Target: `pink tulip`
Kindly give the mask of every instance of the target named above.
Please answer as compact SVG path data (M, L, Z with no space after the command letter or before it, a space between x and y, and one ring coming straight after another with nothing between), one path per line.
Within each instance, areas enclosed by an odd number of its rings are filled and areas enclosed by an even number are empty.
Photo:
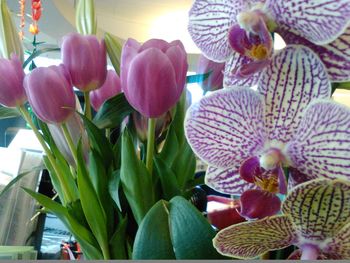
M218 63L210 60L203 55L200 55L198 62L197 69L197 74L205 74L209 72L211 72L207 79L204 80L201 84L202 87L204 91L212 91L220 89L224 88L223 87L223 83L225 63Z
M121 85L119 76L118 76L114 70L108 70L106 79L104 83L100 89L94 90L90 93L90 96L91 104L95 111L98 111L104 102L120 93L121 93Z
M50 123L61 123L67 120L75 110L75 97L69 74L66 70L63 65L58 66L40 67L35 69L28 75L24 78L24 85L28 98L29 102L35 113L42 121Z
M73 85L82 91L87 92L101 87L105 81L107 73L107 64L106 49L104 41L100 42L98 40L95 36L85 36L75 33L67 35L63 38L62 49L62 57L63 63L67 68L71 76Z
M174 41L170 43L159 39L152 39L141 45L133 39L128 39L123 48L121 60L121 80L122 88L129 103L144 116L150 118L158 117L166 112L177 103L181 95L185 85L186 77L188 66L186 53L182 44L180 41Z
M7 107L15 107L23 104L27 99L23 85L23 80L25 75L21 65L20 61L16 55L12 54L10 60L2 58L0 58L0 104L1 104Z

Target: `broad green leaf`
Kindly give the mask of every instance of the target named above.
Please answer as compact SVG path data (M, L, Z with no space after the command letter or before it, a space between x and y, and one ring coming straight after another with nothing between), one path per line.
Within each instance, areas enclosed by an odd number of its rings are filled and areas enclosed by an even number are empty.
M154 160L155 164L156 172L160 180L162 186L163 194L165 200L169 200L173 197L181 194L181 192L178 186L178 185L176 176L168 165L160 158L155 157Z
M120 170L115 170L117 171L112 172L109 182L108 187L109 193L111 197L120 211L122 211L122 209L119 194L119 189L121 181L120 176Z
M31 55L29 56L23 64L23 69L27 67L27 65L33 61L33 59L34 59L39 56L45 53L50 52L55 52L55 51L59 52L60 50L60 48L56 47L58 48L44 48L37 50Z
M159 155L162 160L170 167L172 164L178 152L179 147L179 143L177 138L175 129L173 124L171 124L167 133L166 139L163 147Z
M111 61L114 68L118 75L120 75L120 64L121 60L122 44L120 40L116 37L108 33L106 33L105 36L105 42L108 55Z
M45 166L49 172L52 184L60 199L63 203L64 204L66 204L66 199L61 187L59 180L50 162L47 157L48 156L43 156L43 159Z
M194 179L194 177L196 166L196 159L194 154L191 148L187 142L188 141L185 141L182 146L179 150L177 155L172 165L171 169L175 172L180 189L184 190L186 183L190 180Z
M210 72L204 73L206 74L202 74L188 75L186 78L186 82L189 83L200 83L206 80L212 72L211 70Z
M89 229L89 226L86 220L84 212L82 208L81 202L80 199L79 199L67 204L66 207L69 214L77 221L82 225L88 229Z
M177 104L176 109L175 115L173 120L172 123L173 128L175 131L178 142L178 143L180 146L185 142L184 127L184 122L186 111L186 90L185 88Z
M211 240L215 237L216 233L205 217L192 205L184 198L177 196L170 200L169 204L170 218L170 230L172 242L176 257L176 259L213 259L222 258L214 248Z
M152 183L152 178L145 166L138 158L134 149L133 143L131 138L127 129L125 129L122 135L122 143L121 166L120 176L124 192L127 199L131 208L137 223L140 224L143 218L155 202L155 201Z
M21 116L19 111L15 108L9 108L2 106L0 106L0 120L2 119L15 118Z
M113 259L128 259L126 243L126 235L127 225L128 221L126 216L118 224L118 226L110 241L111 255Z
M94 122L96 126L97 126L101 129L106 128L113 128L118 126L121 124L125 117L132 113L134 110L130 105L126 99L124 93L121 93L106 101L99 110L94 118Z
M171 235L169 229L169 202L162 200L160 200L152 207L143 220L137 232L134 244L133 253L133 260L138 260L143 259L147 260L152 259L175 259L175 256L171 239ZM190 238L187 242L191 242ZM186 222L187 225L190 222Z

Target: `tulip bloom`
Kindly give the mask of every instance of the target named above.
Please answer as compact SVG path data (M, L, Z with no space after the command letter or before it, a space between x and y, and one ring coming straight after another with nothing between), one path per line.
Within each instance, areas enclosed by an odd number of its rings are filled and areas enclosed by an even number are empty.
M230 1L226 0L195 0L189 14L189 32L193 40L207 58L215 61L226 62L224 84L226 86L251 86L257 83L262 69L270 64L273 51L271 32L276 32L280 34L287 44L299 44L306 45L319 55L327 68L330 79L335 82L350 81L350 43L349 38L350 30L349 26L350 18L350 2L346 0L329 1L325 0L314 1L278 0L234 0Z
M301 255L301 259L309 260L322 259L350 259L350 252L349 248L350 244L349 232L350 228L350 184L348 180L339 180L317 179L302 184L292 190L288 195L283 205L282 210L283 214L251 222L246 222L232 226L223 230L218 233L213 242L214 246L221 254L237 258L246 259L251 259L261 255L271 250L281 249L291 245L299 246L300 250L296 253ZM293 256L296 257L295 252Z
M271 63L262 73L257 92L244 88L236 88L220 90L202 99L188 110L185 122L186 137L194 152L209 165L206 176L206 183L218 191L233 195L241 195L241 215L247 218L259 218L277 213L280 202L277 194L286 194L286 181L282 167L291 167L303 174L306 180L317 178L332 178L339 177L350 178L350 110L327 99L330 97L330 84L325 66L316 54L306 47L290 45L275 55ZM292 173L290 182L299 182L301 178L292 178L298 173ZM276 208L268 213L260 207Z
M220 89L224 88L223 87L223 80L224 76L223 73L225 65L225 63L217 63L211 60L210 60L203 55L200 55L198 62L196 74L204 74L210 72L211 72L207 79L204 80L201 84L203 90L206 91L212 91Z
M12 54L10 61L9 59L0 58L0 104L1 104L7 107L14 107L22 105L26 102L27 98L23 85L23 80L25 75L20 61L16 55Z
M120 93L121 93L121 85L119 76L118 76L114 70L108 70L106 79L103 85L98 89L91 92L90 95L91 104L95 111L98 111L104 102Z
M155 118L160 116L166 112L177 103L181 95L185 85L187 71L188 67L186 53L182 44L179 40L169 43L163 40L155 39L150 40L141 45L133 39L128 39L123 48L121 60L121 78L122 88L129 103L144 116L150 118Z
M75 97L69 74L66 70L63 65L58 66L40 67L35 69L28 75L24 78L24 85L28 98L29 102L35 113L42 121L49 123L61 123L66 121L74 112L76 104Z
M63 64L65 65L71 76L73 85L83 92L87 92L101 87L105 81L107 73L107 64L106 49L104 41L100 42L98 40L95 36L83 36L76 33L67 35L63 38L62 49L62 56Z

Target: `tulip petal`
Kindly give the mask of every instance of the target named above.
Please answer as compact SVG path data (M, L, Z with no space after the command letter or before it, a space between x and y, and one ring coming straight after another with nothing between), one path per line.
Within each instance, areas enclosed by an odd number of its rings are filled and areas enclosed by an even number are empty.
M296 168L302 173L306 174L310 178L318 178L322 177L331 178L343 177L346 179L350 179L350 109L342 105L329 101L322 101L311 104L307 109L293 140L287 146L286 153L292 163L292 167Z
M269 139L285 143L291 139L299 125L304 110L313 99L320 98L330 98L330 85L325 67L316 54L306 47L294 45L291 45L274 55L271 63L261 74L258 86L258 90L265 98L266 108L265 123L267 130Z
M248 64L253 62L254 61L249 58L241 55L235 52L226 63L225 67L224 76L224 87L230 88L231 87L251 87L257 84L258 81L260 76L260 72L256 72L256 73L248 77L244 78L237 78L236 74L239 69L243 65Z
M281 206L281 202L278 196L269 192L257 189L249 190L244 192L241 196L240 200L241 204L241 208L240 215L247 219L260 219L277 214L280 210Z
M281 249L290 245L295 238L292 221L287 216L281 215L283 216L275 216L251 222L246 222L231 226L219 232L216 236L213 241L214 246L221 254L237 258L244 259L254 258L263 254L271 250Z
M332 237L349 222L350 212L350 183L346 181L340 180L316 179L300 185L293 189L289 194L283 204L282 209L283 213L289 215L299 236L301 236L301 244L299 245L325 240Z
M334 82L339 82L350 81L350 27L348 27L346 31L338 38L334 41L326 45L320 46L321 45L316 45L309 41L301 37L294 32L279 27L278 33L283 37L284 41L288 44L299 44L310 47L321 59L325 65L327 69L330 80Z
M197 155L209 164L218 167L225 168L236 167L240 165L241 161L255 154L262 149L265 141L265 133L263 119L264 106L261 97L253 90L241 88L235 89L219 90L202 99L197 103L192 105L187 113L185 121L185 129L187 138L192 148Z
M270 0L266 2L266 7L270 12L276 23L290 28L298 32L299 35L318 45L328 44L333 41L342 34L350 23L350 2L347 0L320 0L304 1L284 0L282 1Z
M349 259L350 257L350 223L349 223L343 227L336 235L332 240L332 242L328 245L328 249L326 250L324 254L326 254L327 258L336 259Z
M247 8L247 3L243 0L196 0L193 5L189 13L189 23L188 30L193 40L196 44L209 59L218 62L224 62L230 56L233 51L228 42L227 34L232 25L236 23L236 15Z
M242 179L238 172L238 168L236 169L234 168L222 169L211 166L209 166L206 173L205 179L205 183L212 188L219 192L227 194L236 195L240 195L247 190L252 189L256 189L258 188L255 184L249 183Z

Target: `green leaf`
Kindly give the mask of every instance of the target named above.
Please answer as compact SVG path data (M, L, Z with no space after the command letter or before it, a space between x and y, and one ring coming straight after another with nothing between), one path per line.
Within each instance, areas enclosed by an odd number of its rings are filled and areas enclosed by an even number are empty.
M145 217L140 226L137 232L134 244L133 255L132 260L148 259L175 259L175 255L173 250L173 246L171 242L171 235L169 229L169 203L163 200L160 200L152 207ZM190 222L186 222L187 225ZM191 240L189 238L188 242Z
M0 192L0 198L14 185L21 179L25 176L29 174L34 171L41 170L44 168L41 166L37 166L39 167L32 168L31 170L21 173L18 175L7 184Z
M15 108L9 108L2 106L0 106L0 120L2 119L15 118L21 116L19 111Z
M126 244L126 235L127 225L128 221L126 216L119 223L117 229L113 235L110 241L111 255L113 259L128 259Z
M178 153L172 165L171 169L175 172L180 189L184 190L184 188L189 180L192 180L194 177L196 166L196 159L194 154L191 148L187 142L186 140L184 143L178 152Z
M172 122L173 130L174 128L177 137L178 143L181 146L186 140L184 132L184 122L186 111L186 90L184 90L176 107L176 112L174 118Z
M112 172L108 187L109 193L112 199L115 203L119 210L122 211L122 208L119 195L119 189L121 181L120 176L120 170L115 170L117 171Z
M58 48L43 48L34 52L33 54L29 56L23 64L23 69L27 67L27 65L33 61L33 59L34 59L39 56L45 53L50 52L58 51L59 53L60 49L60 48L56 47Z
M120 40L116 37L108 33L106 33L105 36L105 42L108 55L111 61L114 68L118 75L120 75L120 65L121 59L122 45Z
M342 83L338 83L338 85L337 89L343 89L350 90L350 82L344 82Z
M172 199L169 203L170 217L170 229L172 242L176 257L176 259L214 259L223 258L223 256L219 255L215 248L213 247L212 240L215 236L216 232L200 212L184 198L177 196Z
M210 72L208 72L204 74L202 74L190 75L186 77L186 83L200 83L206 80L212 72L211 70Z
M171 124L167 133L166 139L163 147L159 155L162 160L163 160L170 168L178 152L179 147L179 143L177 138L175 129L174 126L176 125Z
M131 138L127 129L125 129L122 135L121 169L120 174L122 184L125 195L129 203L137 223L140 224L143 218L155 202L155 201L152 183L152 178L145 166L138 158L134 149L133 143Z
M113 128L119 126L126 116L132 113L134 110L128 102L125 97L124 93L121 93L106 101L99 110L94 118L94 122L96 126L97 126L101 129L106 128Z
M203 176L205 175L198 177L194 179L187 181L184 191L188 191L192 189L197 186L202 185L206 184L205 183L204 178L205 180L205 176Z
M167 164L160 158L154 157L156 171L161 183L164 197L165 200L169 200L173 197L181 194L181 192L178 185L176 176Z

